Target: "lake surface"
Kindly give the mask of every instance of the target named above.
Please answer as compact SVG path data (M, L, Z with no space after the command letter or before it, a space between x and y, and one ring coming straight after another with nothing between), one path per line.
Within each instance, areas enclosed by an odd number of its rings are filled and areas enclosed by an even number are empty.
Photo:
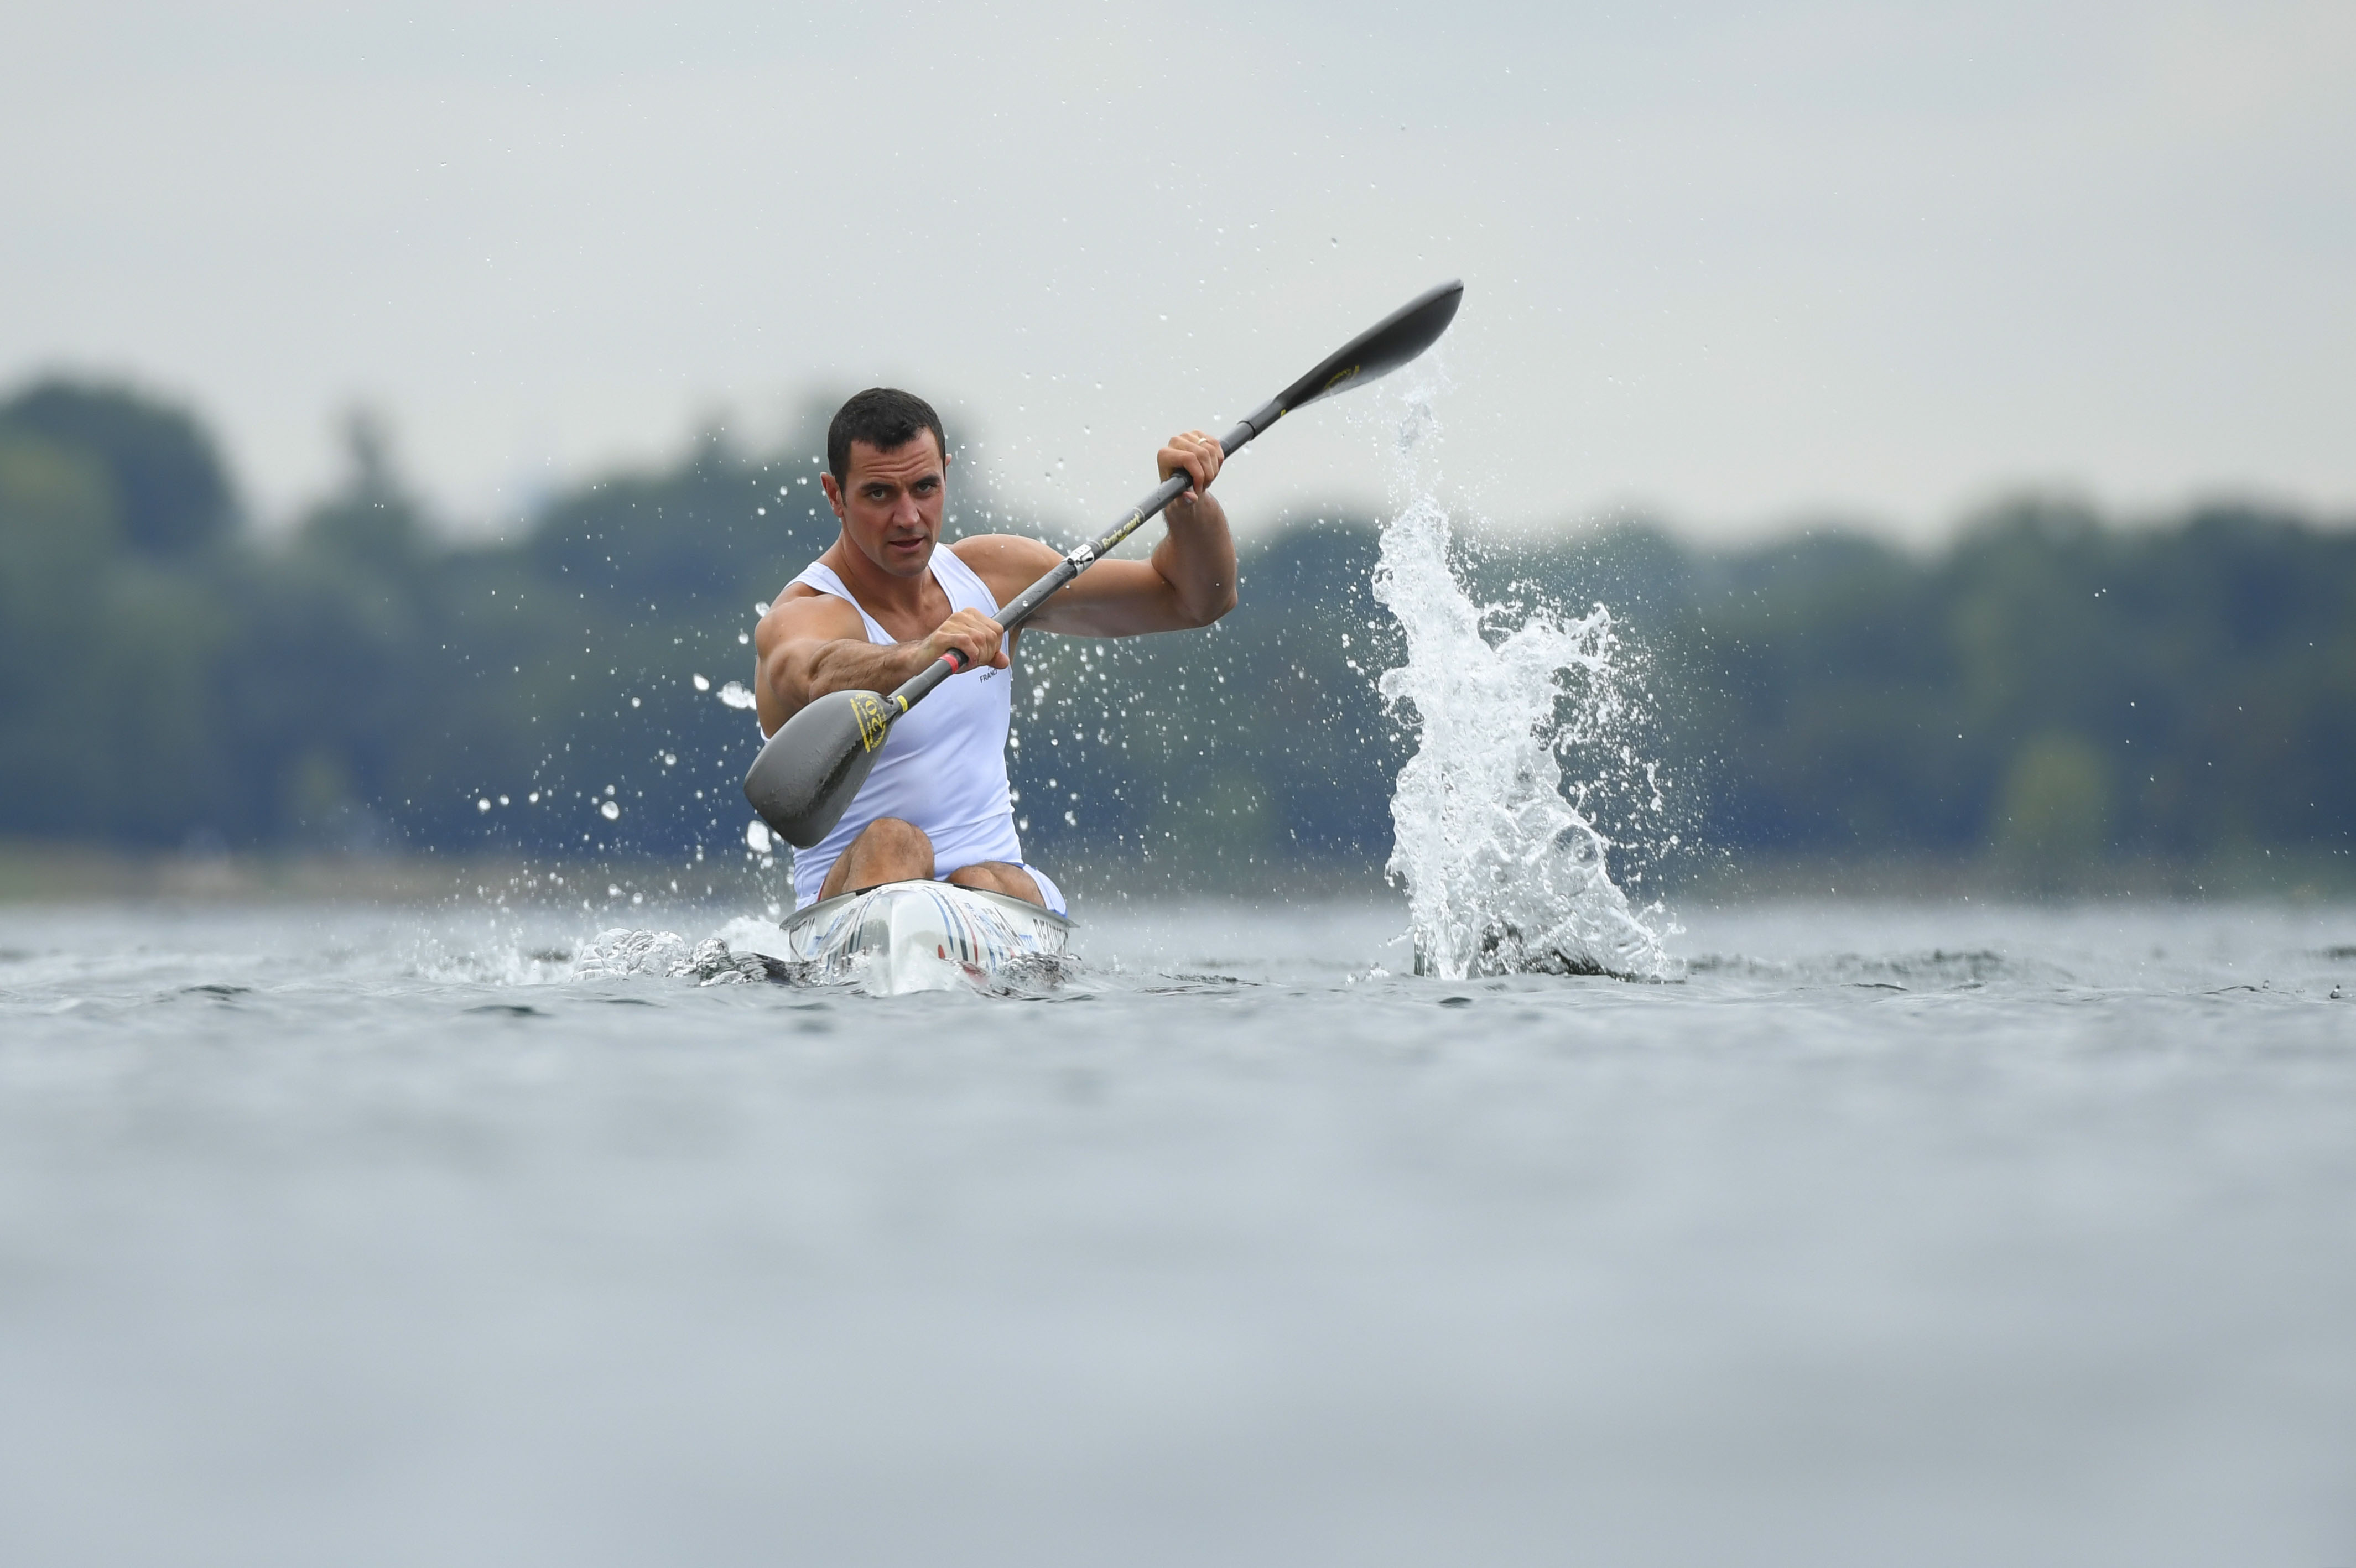
M1410 978L1401 905L1080 909L1085 971L1045 1000L567 981L570 953L612 917L478 911L0 909L0 1560L11 1564L1285 1563L2344 1563L2356 1559L2356 911L2105 905L2072 911L1838 904L1685 912L1683 983ZM710 935L727 912L637 912L626 923Z

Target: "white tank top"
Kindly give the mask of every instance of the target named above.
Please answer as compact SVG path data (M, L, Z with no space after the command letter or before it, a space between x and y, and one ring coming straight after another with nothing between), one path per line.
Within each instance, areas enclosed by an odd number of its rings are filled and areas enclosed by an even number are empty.
M1012 670L982 667L950 677L894 723L871 773L837 827L818 846L795 852L792 869L798 908L814 901L830 868L862 831L879 817L900 817L923 830L934 845L937 875L983 861L1022 862L1022 850L1012 814L1006 755L1011 720ZM954 610L975 608L995 618L1001 607L980 578L946 546L935 547L929 567ZM871 643L889 645L898 642L857 603L837 574L823 563L812 563L794 580L858 608Z

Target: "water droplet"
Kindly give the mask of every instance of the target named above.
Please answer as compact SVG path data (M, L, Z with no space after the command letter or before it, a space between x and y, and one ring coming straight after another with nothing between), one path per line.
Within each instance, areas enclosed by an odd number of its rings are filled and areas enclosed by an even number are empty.
M722 702L732 709L751 709L758 706L755 695L740 682L731 680L720 688L718 696Z
M700 692L705 692L711 690L711 683L705 676L699 673L691 676L691 679L694 689Z
M487 798L478 798L477 805L478 813L487 813L491 808L491 801Z
M621 814L621 809L616 802L609 799L602 803L599 807L600 815L608 821L616 820Z
M748 848L756 853L766 854L771 852L773 845L772 834L765 823L755 819L746 827L745 838Z

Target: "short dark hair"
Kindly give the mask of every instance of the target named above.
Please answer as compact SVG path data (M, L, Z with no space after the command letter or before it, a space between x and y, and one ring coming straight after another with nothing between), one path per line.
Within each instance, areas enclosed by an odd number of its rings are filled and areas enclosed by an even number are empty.
M938 452L946 456L947 447L941 421L931 405L913 394L895 389L873 387L851 397L833 416L827 436L827 464L839 486L846 483L852 442L863 442L882 452L893 451L915 439L921 431L931 431Z

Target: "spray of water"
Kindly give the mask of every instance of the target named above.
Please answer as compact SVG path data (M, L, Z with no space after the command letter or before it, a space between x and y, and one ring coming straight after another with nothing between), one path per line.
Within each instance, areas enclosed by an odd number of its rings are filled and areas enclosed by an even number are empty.
M1438 475L1429 457L1434 383L1410 381L1385 401L1396 421L1394 515L1383 530L1373 592L1404 628L1408 662L1380 677L1379 690L1393 712L1417 730L1418 748L1398 776L1392 805L1396 845L1387 869L1408 891L1416 971L1448 977L1526 973L1602 974L1642 979L1673 978L1678 966L1664 949L1658 911L1637 912L1609 873L1610 841L1564 794L1564 760L1600 748L1625 756L1624 736L1632 718L1628 668L1607 608L1573 617L1546 604L1520 608L1476 603L1451 567L1450 517L1437 497Z

